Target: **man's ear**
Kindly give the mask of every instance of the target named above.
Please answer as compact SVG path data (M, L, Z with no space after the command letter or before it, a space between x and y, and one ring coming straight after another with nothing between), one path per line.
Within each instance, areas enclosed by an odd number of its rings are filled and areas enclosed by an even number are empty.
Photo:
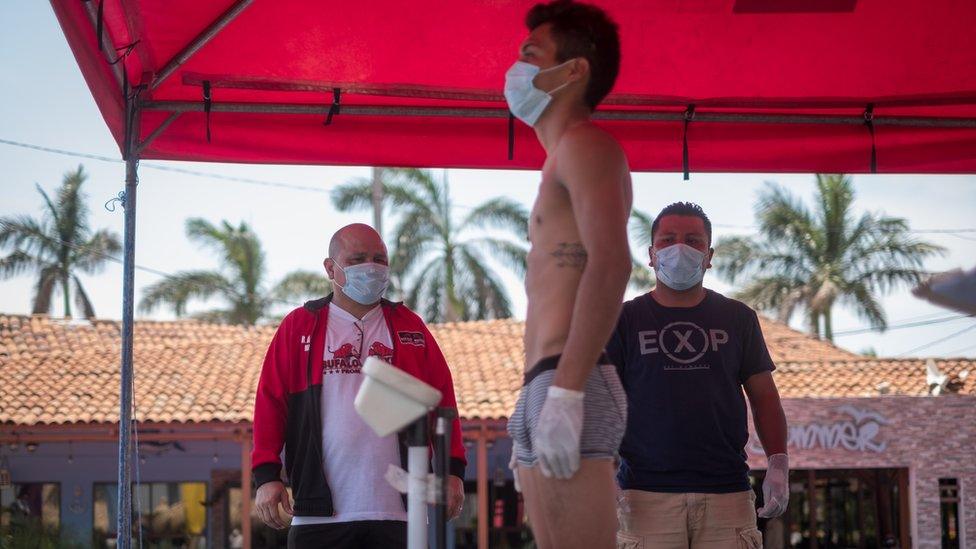
M709 250L706 256L706 260L705 269L708 269L712 267L712 261L714 254L714 248L709 248Z
M648 246L648 253L649 261L648 265L652 268L654 268L654 263L656 255L653 246Z
M334 280L334 272L335 264L334 260L330 258L326 258L323 262L323 265L330 280Z
M571 69L570 76L571 81L584 80L589 76L591 68L589 61L584 57L577 57L570 66Z

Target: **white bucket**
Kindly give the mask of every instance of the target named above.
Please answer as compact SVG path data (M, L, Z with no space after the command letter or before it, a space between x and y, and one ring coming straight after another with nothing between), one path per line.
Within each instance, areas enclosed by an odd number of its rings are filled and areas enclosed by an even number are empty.
M353 403L357 412L372 429L381 437L391 434L408 425L434 407L441 401L442 396L440 391L375 356L369 356L361 370L366 376Z

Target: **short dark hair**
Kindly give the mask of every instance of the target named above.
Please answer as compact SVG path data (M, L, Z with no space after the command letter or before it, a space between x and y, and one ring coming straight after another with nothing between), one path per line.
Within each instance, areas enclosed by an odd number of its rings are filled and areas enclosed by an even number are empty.
M530 31L546 23L552 24L553 38L557 45L556 58L560 63L578 57L586 58L590 66L590 77L583 99L592 112L611 90L619 73L620 59L620 44L617 26L602 9L595 6L575 2L571 0L555 0L548 3L538 3L527 12L525 23Z
M677 202L669 205L662 209L660 213L655 218L652 224L651 233L652 242L661 218L670 215L687 216L698 217L703 221L709 244L712 240L712 225L710 220L700 205L690 202Z

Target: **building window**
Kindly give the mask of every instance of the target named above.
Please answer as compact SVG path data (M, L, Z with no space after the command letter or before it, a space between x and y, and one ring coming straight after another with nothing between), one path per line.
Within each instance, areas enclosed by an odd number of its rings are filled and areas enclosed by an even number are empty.
M0 489L0 537L17 539L22 536L25 543L39 543L49 538L56 543L59 538L60 516L60 485L56 483L17 483Z
M207 546L207 484L202 482L174 482L170 483L148 483L133 487L133 517L139 517L139 521L133 520L133 537L138 539L141 524L143 546L151 548L173 547L202 548ZM116 483L96 483L93 490L93 543L95 547L114 547L117 534L118 506Z
M958 480L954 478L943 478L939 480L941 519L942 545L943 549L957 549L960 547L959 530L959 491Z
M760 520L758 525L764 534L765 548L808 548L907 547L907 533L902 523L902 489L903 469L838 469L834 470L794 470L790 472L790 501L786 513L779 517ZM753 472L753 489L761 494L762 472Z

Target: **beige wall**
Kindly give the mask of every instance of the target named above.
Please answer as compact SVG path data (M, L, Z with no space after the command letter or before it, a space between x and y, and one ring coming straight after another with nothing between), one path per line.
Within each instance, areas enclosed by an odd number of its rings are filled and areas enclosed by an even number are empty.
M803 399L784 399L783 404L791 428L789 448L791 467L797 469L864 468L908 468L910 472L911 527L913 546L922 549L941 548L939 492L938 478L958 478L960 486L961 514L964 546L976 547L976 396L945 395L937 397L886 396L873 398ZM749 462L753 468L764 469L765 463L750 420Z

